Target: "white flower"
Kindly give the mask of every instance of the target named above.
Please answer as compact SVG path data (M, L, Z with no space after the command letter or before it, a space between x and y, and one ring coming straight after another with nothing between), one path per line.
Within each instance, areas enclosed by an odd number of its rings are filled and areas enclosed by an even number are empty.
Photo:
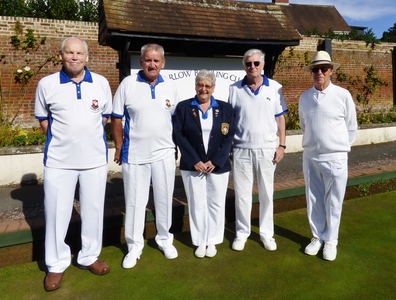
M22 69L18 69L17 72L18 73L22 73L23 72Z
M28 72L29 70L30 72L30 67L28 66L27 66L23 69Z

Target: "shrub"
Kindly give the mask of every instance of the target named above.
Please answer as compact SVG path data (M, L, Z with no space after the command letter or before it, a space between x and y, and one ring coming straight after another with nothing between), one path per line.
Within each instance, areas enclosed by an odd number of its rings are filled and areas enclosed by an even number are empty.
M286 123L286 129L289 130L293 130L300 129L300 125L298 109L298 105L296 104L291 104L289 105L288 106L289 112L285 115Z
M396 122L396 113L391 111L385 112L381 112L373 111L375 112L368 113L362 112L364 113L358 113L357 115L359 124L383 124L392 123Z
M30 129L23 129L18 126L13 127L5 128L0 126L0 147L11 147L20 146L39 145L43 145L46 140L46 136L42 133L41 128L34 127Z
M396 113L393 107L389 109L385 109L381 111L373 111L369 112L363 111L361 112L357 111L357 119L358 125L367 124L381 124L396 123ZM285 116L286 122L286 130L293 130L300 129L300 125L298 109L298 105L294 104L288 105L289 111Z

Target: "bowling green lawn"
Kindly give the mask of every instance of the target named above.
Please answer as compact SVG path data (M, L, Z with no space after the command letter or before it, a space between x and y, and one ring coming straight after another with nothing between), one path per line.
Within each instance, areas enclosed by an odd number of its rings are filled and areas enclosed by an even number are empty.
M194 249L188 232L176 234L174 244L180 253L176 260L167 260L157 248L154 239L146 240L142 255L136 266L131 269L123 269L120 264L126 252L126 244L104 247L100 257L110 265L112 272L103 276L97 276L72 265L65 271L61 288L52 292L46 292L43 287L45 268L43 261L21 264L0 269L0 299L163 299L346 299L394 299L396 290L396 191L382 194L349 200L344 203L340 232L337 259L332 262L323 260L321 252L316 256L308 256L303 252L311 237L305 209L280 213L275 215L275 238L279 248L272 252L266 251L261 244L258 233L257 220L253 220L252 232L243 251L239 252L231 250L231 244L235 234L233 223L226 227L224 242L217 247L219 253L213 258L194 258Z

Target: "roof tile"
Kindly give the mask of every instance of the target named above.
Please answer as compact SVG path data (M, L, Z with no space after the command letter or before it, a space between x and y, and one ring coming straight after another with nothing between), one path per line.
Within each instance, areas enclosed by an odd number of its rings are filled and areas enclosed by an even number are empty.
M294 27L282 12L278 5L259 3L249 3L229 1L215 1L209 0L205 1L195 0L183 1L161 0L103 0L107 31L122 31L142 33L153 33L165 35L196 36L210 38L260 40L274 40L287 41L301 39Z
M346 22L337 10L333 5L311 5L291 4L281 6L282 10L296 28L300 34L305 35L308 31L312 32L315 28L319 33L327 33L330 29L336 32L350 32L351 30L350 26Z

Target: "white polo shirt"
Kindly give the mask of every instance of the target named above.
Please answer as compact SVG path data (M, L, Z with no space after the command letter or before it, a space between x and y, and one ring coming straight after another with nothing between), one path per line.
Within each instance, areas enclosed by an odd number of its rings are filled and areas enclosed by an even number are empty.
M126 163L141 164L155 162L174 154L175 148L172 137L172 124L171 117L177 104L179 99L176 87L170 79L159 75L157 82L154 86L150 85L141 75L142 70L139 73L126 77L121 83L116 92L114 99L112 117L121 118L125 117L124 134L124 139L122 149L122 161Z
M269 149L277 147L278 139L277 133L278 128L275 117L285 114L288 110L285 100L282 93L282 85L275 81L270 79L263 75L264 79L263 83L257 91L253 91L247 84L246 77L242 80L230 85L228 102L233 106L236 117L236 130L234 138L234 148L255 149Z
M48 167L67 169L87 169L107 165L107 144L103 121L103 117L110 117L112 109L112 96L110 87L106 78L85 68L85 78L79 83L75 83L62 71L52 74L41 79L38 84L35 100L35 115L38 120L48 120L48 131L44 154L44 165Z

